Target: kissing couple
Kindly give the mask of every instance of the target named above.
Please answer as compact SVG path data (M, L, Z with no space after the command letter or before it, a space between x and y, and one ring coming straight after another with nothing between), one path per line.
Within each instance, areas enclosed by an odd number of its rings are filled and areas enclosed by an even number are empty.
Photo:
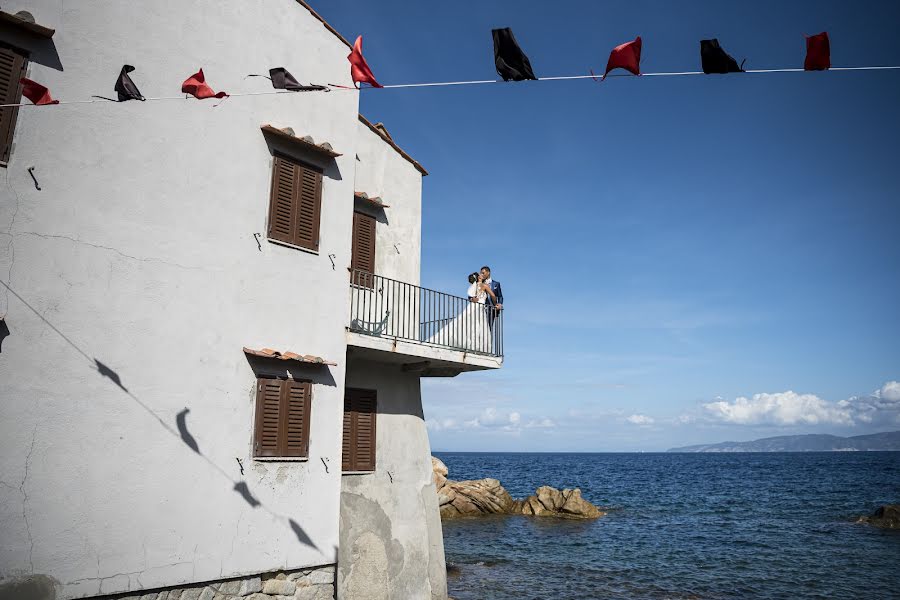
M470 284L467 294L470 301L476 303L489 306L493 309L491 313L499 312L503 307L503 297L500 282L492 280L490 267L484 265L480 270L469 275L468 280ZM493 321L493 314L489 320Z

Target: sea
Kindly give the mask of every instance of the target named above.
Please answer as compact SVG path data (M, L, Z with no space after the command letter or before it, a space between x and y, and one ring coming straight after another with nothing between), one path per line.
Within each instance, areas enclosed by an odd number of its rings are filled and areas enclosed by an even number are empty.
M581 489L584 497L609 513L591 522L517 516L494 516L443 521L450 596L457 600L642 599L883 599L900 598L900 530L881 530L855 521L883 504L900 503L900 452L876 452L680 454L668 453L435 453L448 467L450 480L498 478L514 498L524 498L541 485Z

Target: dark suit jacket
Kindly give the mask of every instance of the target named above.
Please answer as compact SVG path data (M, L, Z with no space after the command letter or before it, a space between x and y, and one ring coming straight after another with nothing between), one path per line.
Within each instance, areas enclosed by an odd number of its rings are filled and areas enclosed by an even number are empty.
M496 303L503 304L503 296L501 286L499 282L495 280L492 280L490 286L491 284L491 289L497 298ZM492 306L495 304L493 299L489 294L487 297L487 304Z

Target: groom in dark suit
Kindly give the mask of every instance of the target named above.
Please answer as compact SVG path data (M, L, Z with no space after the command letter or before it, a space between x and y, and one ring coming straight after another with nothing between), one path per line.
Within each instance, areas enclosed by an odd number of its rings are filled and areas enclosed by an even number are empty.
M488 285L493 294L488 294L486 303L494 309L490 311L492 323L494 314L503 309L503 297L500 282L492 280L491 275L491 270L489 266L483 266L480 271L482 278L484 284Z

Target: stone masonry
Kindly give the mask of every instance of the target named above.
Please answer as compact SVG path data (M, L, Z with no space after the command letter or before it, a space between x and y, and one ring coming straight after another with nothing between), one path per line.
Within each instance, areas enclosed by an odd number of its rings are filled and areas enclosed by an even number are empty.
M334 600L335 592L335 568L334 565L289 571L282 571L247 577L159 590L115 595L104 597L104 600Z

